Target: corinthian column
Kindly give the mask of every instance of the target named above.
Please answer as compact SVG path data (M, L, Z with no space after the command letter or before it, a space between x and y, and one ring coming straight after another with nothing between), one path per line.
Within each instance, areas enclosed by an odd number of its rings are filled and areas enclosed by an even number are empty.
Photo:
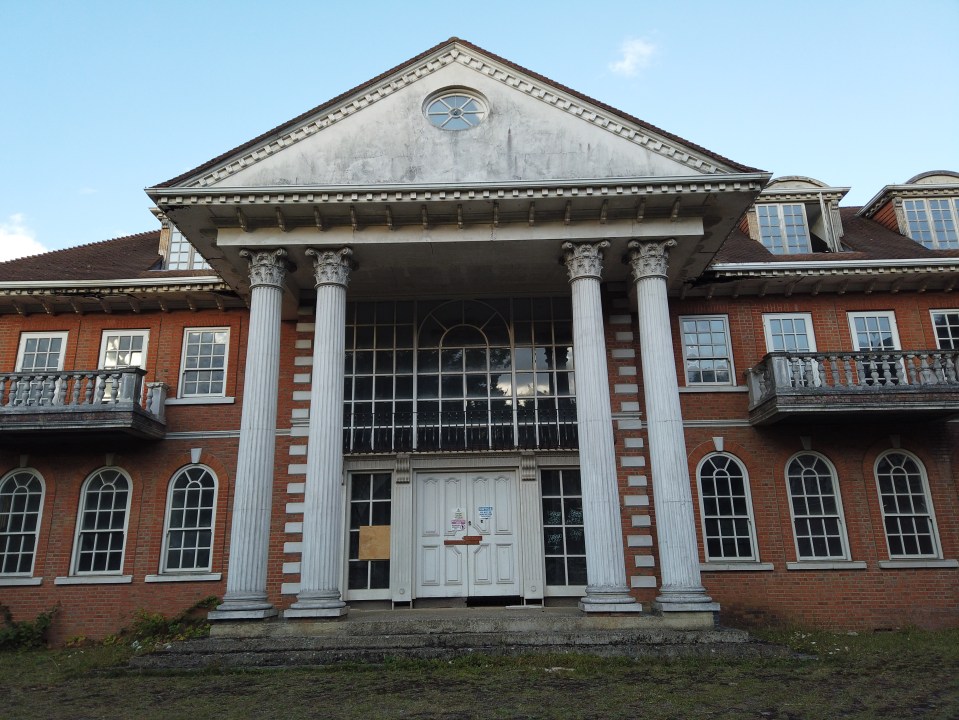
M316 304L304 516L300 590L296 602L284 613L284 617L339 617L349 611L341 596L342 538L341 524L343 459L342 448L343 424L343 367L345 348L346 291L353 263L351 248L336 250L307 250L307 255L313 258L317 297Z
M562 245L572 291L572 298L577 420L578 424L587 570L586 596L580 599L579 608L586 612L640 612L642 607L629 594L626 579L613 432L600 287L602 268L602 250L610 244L604 241L596 243Z
M701 583L696 528L689 478L684 434L669 318L666 281L669 249L676 245L676 240L630 243L628 258L636 288L640 345L653 491L662 585L654 606L661 611L716 611L720 606L712 602Z
M273 483L275 436L279 377L279 358L282 287L287 270L285 249L261 251L242 250L240 255L249 261L251 290L250 313L242 412L233 507L226 594L223 603L208 616L215 620L251 619L269 617L278 613L267 599L266 587Z

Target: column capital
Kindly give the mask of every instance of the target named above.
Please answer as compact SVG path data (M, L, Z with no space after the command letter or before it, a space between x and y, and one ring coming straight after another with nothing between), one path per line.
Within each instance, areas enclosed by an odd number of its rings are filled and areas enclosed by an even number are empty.
M287 252L283 247L270 250L256 250L244 249L239 252L240 256L249 262L250 284L251 288L261 286L282 287L288 269Z
M647 277L667 277L669 250L677 245L676 240L672 239L658 241L630 241L627 247L629 251L626 261L631 267L634 282Z
M306 255L313 258L315 288L324 285L340 285L344 287L348 287L351 271L357 266L352 259L353 250L347 246L336 250L323 250L311 248L306 250Z
M570 282L583 278L590 278L601 279L603 267L603 257L602 250L609 247L609 242L604 240L596 243L577 243L565 242L562 247L564 254L563 259L568 271Z

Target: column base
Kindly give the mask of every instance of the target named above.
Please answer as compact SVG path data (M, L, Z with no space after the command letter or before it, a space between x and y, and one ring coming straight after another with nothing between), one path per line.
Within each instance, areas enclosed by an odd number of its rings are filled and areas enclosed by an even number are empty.
M211 621L260 620L277 616L279 611L271 607L267 609L251 610L213 610L208 613L207 619Z
M624 586L586 586L586 596L580 599L578 606L581 611L587 613L642 613L642 606L629 593L628 589Z
M224 602L208 613L208 619L213 621L232 620L263 619L278 616L278 611L267 601L265 593L227 593L224 597Z
M297 602L293 603L283 614L283 618L329 618L345 616L349 612L349 607L341 598L338 590L331 591L309 591L301 592L298 596Z
M661 588L660 593L653 603L653 608L659 613L678 612L704 612L712 613L720 611L720 605L712 600L706 593L705 587L700 586L667 589Z
M283 612L284 619L295 618L336 618L346 616L349 610L349 606L344 603L342 606L330 608L313 607L305 608L299 608L292 606Z

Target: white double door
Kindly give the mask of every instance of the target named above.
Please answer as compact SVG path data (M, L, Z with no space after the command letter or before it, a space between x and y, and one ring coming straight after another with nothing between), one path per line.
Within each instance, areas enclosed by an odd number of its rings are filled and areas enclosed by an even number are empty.
M505 471L468 472L424 472L416 474L415 551L415 580L416 598L512 596L521 594L517 554L517 489L515 472Z

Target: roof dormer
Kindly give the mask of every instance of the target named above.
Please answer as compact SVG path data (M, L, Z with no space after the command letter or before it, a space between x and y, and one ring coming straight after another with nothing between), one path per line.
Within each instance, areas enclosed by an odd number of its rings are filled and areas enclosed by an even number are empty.
M210 270L210 266L194 247L164 213L156 208L150 210L161 221L161 228L158 252L163 258L162 270Z
M858 212L860 216L872 219L890 229L908 237L931 250L950 250L959 249L959 172L938 170L919 174L901 185L890 185L885 187Z
M761 243L773 254L803 254L821 252L838 252L842 250L841 240L843 232L839 211L839 202L850 189L829 186L815 179L799 176L785 176L771 181L762 192L748 212L741 229L752 239Z

